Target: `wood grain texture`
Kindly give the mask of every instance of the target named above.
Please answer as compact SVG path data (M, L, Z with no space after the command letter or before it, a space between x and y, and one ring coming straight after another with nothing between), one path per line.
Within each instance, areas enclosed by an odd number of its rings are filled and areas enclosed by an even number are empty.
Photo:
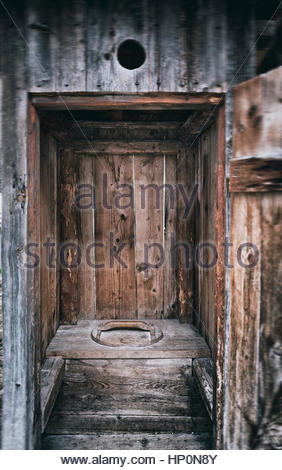
M274 449L281 448L281 419L278 411L281 404L281 283L274 280L281 278L281 264L276 254L281 251L281 228L282 224L281 211L282 204L281 193L272 189L270 184L268 192L244 192L232 194L231 219L231 241L235 249L232 256L230 330L227 429L226 443L229 448L261 448ZM242 84L234 89L235 107L241 110L244 121L244 131L241 136L237 135L238 121L234 119L234 132L236 139L233 158L237 159L241 156L265 160L266 155L276 154L281 138L281 116L279 112L281 107L279 91L281 86L281 67L250 81ZM249 111L248 121L245 114L247 101L257 106L259 115L256 139L253 135L256 110ZM259 99L257 103L252 101L256 94L257 86ZM238 251L238 246L244 243L249 243L246 247ZM243 163L240 170L243 176L245 168Z
M233 141L233 159L245 157L272 158L281 158L282 137L282 126L281 119L282 105L281 100L282 66L272 71L257 77L234 87L233 94L234 102Z
M80 214L76 206L76 199L78 172L78 166L77 159L72 149L66 148L61 151L60 160L60 173L61 177L60 186L60 276L60 319L61 323L69 323L74 324L77 322L78 310L78 267L79 263L78 232L78 222Z
M34 378L38 376L31 365L35 347L41 342L35 331L40 308L33 303L34 283L33 275L28 278L19 260L19 253L26 242L27 213L18 197L22 190L26 175L32 179L33 165L27 170L26 146L27 130L27 93L41 91L56 94L56 106L66 110L66 104L58 93L63 93L66 89L93 92L115 91L138 93L152 91L223 91L233 79L235 71L238 82L254 72L254 50L249 51L249 44L253 42L253 23L252 2L246 1L239 3L229 2L223 9L217 0L206 3L177 0L158 14L153 3L139 2L136 17L132 6L128 10L128 2L111 3L107 1L101 5L97 2L41 2L31 0L24 2L9 1L9 10L19 29L15 30L4 9L1 9L1 72L5 112L3 116L3 181L5 181L3 197L6 203L3 209L3 284L6 295L3 301L5 340L4 360L7 364L5 375L4 422L5 447L28 448L35 446L33 437L34 391ZM128 72L119 67L116 60L116 50L118 43L133 32L146 48L147 62L138 71ZM52 104L48 97L43 105L50 109ZM29 191L29 206L34 210L32 198ZM27 38L28 48L24 44L20 32ZM80 108L82 102L69 103ZM26 413L22 408L22 403L27 403ZM199 105L206 106L203 101L195 100ZM83 107L94 105L85 101ZM190 99L188 106L196 106ZM154 101L151 106L160 106ZM30 321L32 315L35 322Z
M214 369L212 360L209 358L202 358L200 359L194 359L192 368L194 377L202 398L207 411L209 415L211 420L213 420L214 384Z
M224 91L230 72L229 62L234 61L234 71L241 64L253 35L251 26L252 12L249 0L243 3L241 8L234 8L232 4L224 8L215 0L211 0L206 6L198 1L190 4L182 0L167 2L161 6L156 3L137 1L134 6L123 0L116 4L107 0L103 3L83 0L68 2L68 9L64 0L54 4L45 3L41 5L35 0L29 0L26 9L26 19L24 27L29 46L27 57L28 63L29 90L34 92L43 91L61 92L70 90L96 92L107 90L112 92L121 91L135 93L147 91L185 91ZM142 44L146 53L146 61L139 69L128 70L119 65L117 58L117 50L120 43L129 37L134 38ZM245 79L248 64L244 63L241 67L239 77ZM251 62L252 57L246 62Z
M79 129L76 123L69 122L69 129L73 141L81 140L83 134L90 142L100 140L104 142L108 140L113 141L122 140L126 139L130 141L146 140L150 141L155 140L176 140L178 137L179 121L158 122L150 121L139 122L137 121L120 121L116 120L112 122L110 121L87 121L79 120Z
M135 231L134 226L135 222L133 186L133 160L132 156L109 155L105 157L96 157L94 163L94 180L97 193L97 207L95 211L95 242L105 245L95 248L95 262L98 267L95 269L96 287L96 319L136 318L136 303L135 262L135 249L134 245ZM133 197L121 197L122 194L129 194Z
M208 357L210 356L210 351L205 341L193 326L188 324L181 324L176 320L154 320L154 324L163 331L164 336L162 340L150 346L146 347L133 348L129 346L123 349L107 347L94 342L91 337L91 330L100 323L81 319L77 325L63 325L59 327L55 336L51 342L47 350L47 356L60 356L66 358L80 359L95 358L107 359L116 358L147 358Z
M186 434L187 442L196 433L199 440L206 438L212 427L193 382L192 373L192 359L115 360L91 360L67 361L66 373L63 386L63 392L57 402L45 433L44 443L53 441L53 436L57 434L59 447L62 439L70 439L74 441L82 436L88 446L94 437L106 433L115 440L123 433L131 432L131 448L138 447L138 432L145 440L147 432L155 436L161 432L167 435L167 440L173 436L175 444L181 432Z
M226 259L223 259L221 251L216 267L214 283L215 283L215 311L216 315L215 322L215 334L216 338L215 342L214 363L215 370L214 377L214 387L213 402L215 430L215 441L217 450L223 447L224 400L225 384L225 358L226 328L227 310L226 306L228 293L227 288ZM217 156L218 162L216 187L217 185L215 208L215 241L217 247L221 247L226 240L227 234L227 221L228 213L226 205L226 150L225 139L226 127L225 123L226 117L226 110L225 106L221 106L218 111L217 118Z
M190 323L193 319L194 297L194 275L193 271L194 267L193 257L193 253L195 234L195 209L194 204L196 196L195 189L195 183L194 172L195 160L190 148L185 144L181 150L177 155L176 178L178 184L182 185L182 192L178 189L177 196L177 206L176 237L176 247L174 250L174 256L177 264L176 275L177 279L178 313L179 320L184 323ZM187 213L187 200L193 201ZM188 199L185 201L183 197L183 191Z
M180 144L177 140L161 141L163 140L143 141L145 142L132 140L128 141L127 139L123 141L104 141L95 140L90 143L85 140L75 141L74 146L76 152L79 152L93 154L101 154L102 153L119 155L148 154L174 154Z
M78 243L82 252L82 257L78 271L78 284L77 288L79 293L78 300L78 317L81 319L94 319L95 313L95 280L94 269L91 265L94 258L94 252L90 251L88 260L87 251L94 241L94 212L95 194L93 194L94 176L94 161L86 155L81 155L78 159L78 182L79 194L87 194L89 197L80 199L78 233Z
M258 158L253 157L240 159L238 158L230 161L230 192L257 192L280 191L282 190L282 157L272 158L263 158L263 156Z
M41 431L44 432L46 426L50 416L61 386L63 380L65 369L65 364L63 359L59 357L54 358L47 358L43 364L40 371L40 383L41 391L40 395L41 403Z
M177 308L178 304L177 299L177 282L176 267L171 264L171 240L173 236L175 237L177 229L177 201L176 194L177 182L176 178L177 172L177 155L164 155L164 162L165 184L167 185L164 190L164 206L163 221L164 229L163 246L165 251L164 276L163 280L164 284L163 294L164 298L164 303L163 307L164 311L164 318L176 318L177 314Z
M135 250L136 262L137 302L138 318L163 318L164 312L164 265L163 261L164 251L163 243L164 239L163 226L163 192L160 188L163 183L164 161L163 156L156 156L152 159L149 155L144 155L134 158L135 172L136 229L136 246ZM144 251L147 245L147 257Z
M281 290L279 284L272 283L274 279L280 276L281 266L274 254L281 249L281 238L278 234L281 230L281 213L282 201L279 193L267 194L234 194L232 207L234 223L240 212L240 220L245 222L239 231L238 224L233 226L232 241L235 246L246 241L255 244L259 251L259 262L251 269L246 269L238 265L235 255L233 259L234 269L232 275L232 286L237 287L232 290L231 303L231 322L229 371L229 395L230 405L228 419L234 424L230 425L228 437L230 447L239 448L279 448L281 444L280 421L278 410L281 391L281 383L279 375L281 326ZM253 260L254 252L250 247L243 252L243 262L247 265ZM238 433L238 423L242 432ZM246 338L252 338L251 342ZM263 384L261 389L259 383Z
M41 278L40 282L41 294L41 355L43 360L47 346L54 335L59 324L59 257L58 253L59 249L59 238L58 203L57 184L58 178L57 163L57 144L53 137L41 129L40 140L40 193L41 211L40 216L41 246Z
M196 266L196 300L195 323L202 333L214 354L215 352L215 326L216 322L215 307L215 271L217 262L216 253L221 248L216 245L216 230L215 223L216 199L217 195L214 190L217 185L218 145L217 136L217 127L215 123L199 137L195 145L197 154L196 161L196 182L198 185L197 200L196 233L196 246L195 250ZM222 203L219 210L223 210Z
M173 107L175 109L211 109L215 106L223 102L223 96L219 93L168 93L141 93L137 95L124 93L121 89L118 94L104 93L90 94L84 93L74 94L64 93L63 97L59 98L56 94L48 93L39 95L35 94L31 96L32 103L37 109L52 110L65 110L66 108L70 110L95 110L116 109L120 110L127 109L140 110L144 109L155 110L169 109Z
M72 449L87 450L94 448L98 450L103 449L147 450L170 449L176 450L191 449L212 449L210 433L193 434L183 433L167 434L169 433L115 433L100 433L102 434L82 435L76 435L46 436L43 441L43 448L47 450L56 449Z
M156 415L145 416L147 417L137 415L135 416L109 414L101 415L85 413L79 417L76 413L66 413L62 412L55 412L48 424L46 431L46 435L75 435L80 434L83 428L84 435L93 433L93 430L98 433L108 432L110 429L111 432L138 433L165 433L169 430L170 433L176 433L180 432L187 433L191 433L210 432L211 428L211 423L209 418L201 416L197 417L163 415L161 418Z

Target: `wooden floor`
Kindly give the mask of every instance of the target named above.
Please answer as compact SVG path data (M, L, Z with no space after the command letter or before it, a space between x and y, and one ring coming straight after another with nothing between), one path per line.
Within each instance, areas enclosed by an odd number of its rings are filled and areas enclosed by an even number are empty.
M197 449L211 449L211 423L201 400L200 395L193 382L191 367L193 359L181 358L179 359L149 359L66 360L66 373L61 394L57 401L46 430L42 445L46 449Z
M123 348L108 347L97 344L90 337L93 322L82 321L76 326L62 326L48 348L47 355L62 355L66 360L66 370L62 388L44 434L42 443L44 449L212 449L211 423L192 375L192 362L195 357L209 357L209 350L204 340L192 326L179 324L175 319L156 322L164 334L164 339L150 346L135 348L131 345Z

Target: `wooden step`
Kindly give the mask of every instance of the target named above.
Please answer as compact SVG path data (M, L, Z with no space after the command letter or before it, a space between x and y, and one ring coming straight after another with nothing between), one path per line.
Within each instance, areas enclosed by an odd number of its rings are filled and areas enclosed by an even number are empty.
M124 433L112 432L110 433L101 433L78 435L49 435L44 437L42 444L43 449L52 450L58 449L71 450L87 450L91 449L100 450L125 450L129 449L140 450L187 450L191 449L195 450L212 449L211 433L190 434L186 433Z
M168 429L171 432L195 433L211 431L211 421L207 416L203 417L171 416L147 416L117 415L96 415L91 413L87 414L66 413L62 412L60 413L54 413L51 418L46 429L45 433L50 435L61 434L93 434L93 432L152 432L165 433Z
M63 386L63 394L58 400L55 412L86 414L102 415L109 414L119 416L189 416L205 416L206 412L203 406L199 393L193 385L192 376L191 359L160 359L118 360L68 360L66 364L66 371Z
M172 359L93 359L67 360L62 392L58 398L44 434L43 446L47 449L92 449L160 449L164 448L179 449L203 449L211 448L212 425L193 379L191 358L174 358Z

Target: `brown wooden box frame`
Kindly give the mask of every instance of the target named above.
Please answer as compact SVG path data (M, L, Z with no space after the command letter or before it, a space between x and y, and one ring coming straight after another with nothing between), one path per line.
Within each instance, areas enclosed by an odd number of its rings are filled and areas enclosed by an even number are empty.
M40 164L39 160L40 152L40 124L37 110L53 111L58 110L95 110L118 109L149 110L186 109L205 110L210 109L217 112L218 132L218 161L215 229L216 237L215 241L218 246L224 242L226 234L226 192L225 169L225 108L222 94L208 93L144 93L140 94L86 93L43 93L29 95L29 125L28 148L28 216L27 233L29 242L37 242L40 238ZM30 314L29 320L33 344L27 345L31 354L31 363L27 365L27 379L30 384L31 401L34 412L30 414L26 428L31 435L26 437L26 441L33 442L36 449L40 446L40 382L39 378L40 366L40 334L40 279L39 272L31 269L28 276L27 298ZM223 263L217 263L215 275L216 323L216 350L214 390L214 416L216 443L216 448L221 448L223 428L224 368L225 320L225 268Z

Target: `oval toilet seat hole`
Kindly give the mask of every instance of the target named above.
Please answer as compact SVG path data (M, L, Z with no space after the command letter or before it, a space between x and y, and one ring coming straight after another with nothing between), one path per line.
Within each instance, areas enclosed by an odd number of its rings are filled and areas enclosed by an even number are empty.
M91 333L92 339L96 342L103 345L113 347L128 347L126 346L136 347L149 346L159 341L163 337L163 333L159 328L152 324L144 321L134 320L111 320L97 326Z

